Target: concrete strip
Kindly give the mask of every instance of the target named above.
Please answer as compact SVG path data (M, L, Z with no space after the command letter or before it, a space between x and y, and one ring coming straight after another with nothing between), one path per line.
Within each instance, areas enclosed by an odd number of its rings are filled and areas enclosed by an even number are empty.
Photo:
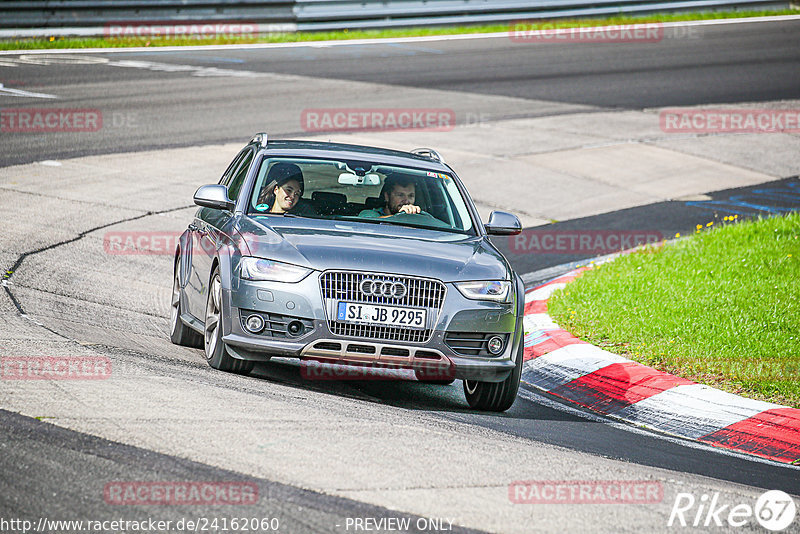
M756 184L771 180L769 175L758 173L692 156L677 153L673 151L637 143L625 144L528 156L521 158L526 162L593 183L594 191L599 187L613 188L618 205L622 208L637 206L640 198L653 202L733 187L738 187ZM579 205L580 212L588 215L603 212L606 199L602 193L593 201L595 208L585 201Z
M800 136L796 134L751 134L714 135L685 138L665 138L654 141L655 145L677 152L715 160L746 169L775 176L790 176L798 173L797 156L800 152ZM797 102L790 102L794 110L800 112Z

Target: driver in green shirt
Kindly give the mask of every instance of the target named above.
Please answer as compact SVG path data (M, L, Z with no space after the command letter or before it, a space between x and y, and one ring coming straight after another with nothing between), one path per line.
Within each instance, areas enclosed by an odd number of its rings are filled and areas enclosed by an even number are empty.
M368 209L364 210L359 213L359 217L372 218L390 217L402 213L413 215L423 213L420 207L415 204L415 197L416 187L413 179L406 176L390 176L385 179L384 185L381 191L381 197L384 202L383 208Z

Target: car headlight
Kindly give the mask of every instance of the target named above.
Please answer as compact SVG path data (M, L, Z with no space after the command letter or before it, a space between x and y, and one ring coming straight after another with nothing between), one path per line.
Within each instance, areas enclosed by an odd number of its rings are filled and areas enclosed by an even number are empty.
M498 302L510 302L511 284L509 281L477 281L473 282L464 282L454 284L464 297L474 300L486 300Z
M301 281L312 272L311 269L276 261L252 257L243 257L240 264L240 275L242 279L257 281L272 281L294 283Z

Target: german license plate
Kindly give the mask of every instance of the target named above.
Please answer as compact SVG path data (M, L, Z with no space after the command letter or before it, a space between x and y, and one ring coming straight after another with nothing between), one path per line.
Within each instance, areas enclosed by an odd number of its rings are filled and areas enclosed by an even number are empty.
M337 320L343 322L363 324L401 327L415 329L424 329L427 323L427 310L423 309L347 302L338 302L337 315Z

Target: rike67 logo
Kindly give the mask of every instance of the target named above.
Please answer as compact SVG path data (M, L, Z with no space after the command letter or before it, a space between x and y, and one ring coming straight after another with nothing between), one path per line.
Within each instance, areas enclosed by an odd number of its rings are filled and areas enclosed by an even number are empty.
M690 527L702 527L706 529L716 527L742 527L750 524L753 518L765 529L775 532L783 531L793 523L796 515L796 504L788 494L779 490L770 490L759 496L754 505L743 503L732 504L721 502L719 492L712 495L703 494L699 499L689 493L678 493L668 520L667 526Z

